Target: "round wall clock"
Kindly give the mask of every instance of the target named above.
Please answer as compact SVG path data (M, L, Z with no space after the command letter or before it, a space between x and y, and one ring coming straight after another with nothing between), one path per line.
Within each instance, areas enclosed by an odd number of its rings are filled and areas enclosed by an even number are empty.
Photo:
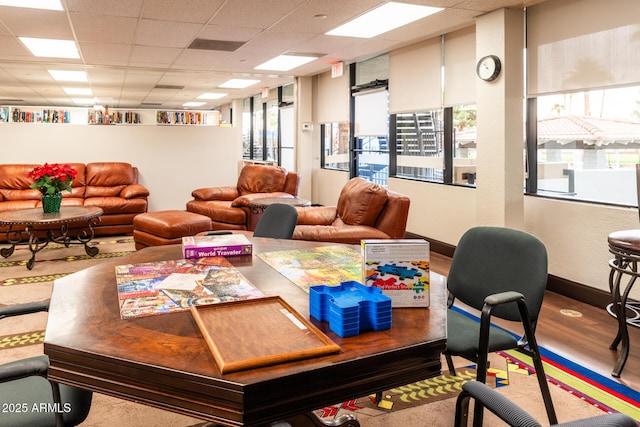
M477 65L476 70L478 77L486 81L492 81L496 79L500 73L501 69L501 61L497 56L493 55L485 56L479 60Z

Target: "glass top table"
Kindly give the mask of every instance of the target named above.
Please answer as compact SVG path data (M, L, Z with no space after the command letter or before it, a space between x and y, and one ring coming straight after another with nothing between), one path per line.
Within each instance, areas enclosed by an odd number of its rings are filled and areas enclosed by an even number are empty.
M83 244L87 255L94 257L100 251L97 247L87 245L94 237L93 227L100 222L100 217L103 213L103 209L96 207L72 206L62 206L59 213L44 213L42 208L37 208L0 212L0 227L8 227L6 231L6 240L12 246L0 249L0 255L7 259L13 253L17 244L27 244L31 253L31 257L27 264L29 271L33 268L36 253L43 249L51 242L63 244L67 247L72 244ZM81 223L76 235L70 236L70 223ZM28 233L25 240L23 232Z

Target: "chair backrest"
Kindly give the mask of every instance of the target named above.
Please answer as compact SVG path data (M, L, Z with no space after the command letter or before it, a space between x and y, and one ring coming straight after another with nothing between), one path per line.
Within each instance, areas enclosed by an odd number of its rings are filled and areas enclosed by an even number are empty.
M465 232L455 250L447 281L447 287L452 296L475 309L481 310L486 296L505 291L514 291L523 293L532 321L537 320L546 288L548 268L547 252L543 243L536 237L523 231L499 227L476 227ZM493 310L492 315L505 319L515 321L520 319L517 303L503 305Z
M268 206L264 211L257 224L254 233L254 237L266 237L284 239L291 239L297 222L298 214L295 207L285 204L277 203Z

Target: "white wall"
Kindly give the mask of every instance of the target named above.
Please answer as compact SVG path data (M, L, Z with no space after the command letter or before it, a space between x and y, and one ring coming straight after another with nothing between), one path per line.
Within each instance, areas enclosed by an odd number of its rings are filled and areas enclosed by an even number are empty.
M72 162L85 163L101 161L121 161L130 163L139 168L139 181L150 190L149 210L184 209L187 201L192 199L191 192L194 188L235 184L238 176L238 163L242 156L241 130L239 126L234 127L133 125L127 126L103 126L48 124L2 123L0 127L0 139L2 143L2 163L19 163Z

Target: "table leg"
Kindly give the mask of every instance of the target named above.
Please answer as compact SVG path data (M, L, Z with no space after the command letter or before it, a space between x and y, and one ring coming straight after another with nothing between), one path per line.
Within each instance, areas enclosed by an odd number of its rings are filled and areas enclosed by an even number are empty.
M0 249L0 254L2 257L7 258L12 255L15 249L16 245L20 243L22 239L21 230L14 230L12 225L10 225L6 233L6 238L7 242L12 245L9 247Z
M52 239L53 235L51 230L48 231L46 241L42 242L36 237L34 227L30 225L25 226L25 230L28 234L29 237L28 244L29 249L32 255L26 265L28 270L32 270L35 260L36 253L45 248Z
M100 222L100 218L96 217L88 221L88 229L84 229L78 234L77 238L79 242L83 243L85 251L88 255L92 257L96 256L99 252L99 248L96 246L89 246L88 244L94 237L94 231L93 227Z
M319 417L314 412L308 412L303 414L288 418L283 423L275 423L271 424L271 427L278 427L281 425L285 426L288 424L295 427L302 426L325 427L361 427L355 416L351 414L344 414L336 418L326 420Z

